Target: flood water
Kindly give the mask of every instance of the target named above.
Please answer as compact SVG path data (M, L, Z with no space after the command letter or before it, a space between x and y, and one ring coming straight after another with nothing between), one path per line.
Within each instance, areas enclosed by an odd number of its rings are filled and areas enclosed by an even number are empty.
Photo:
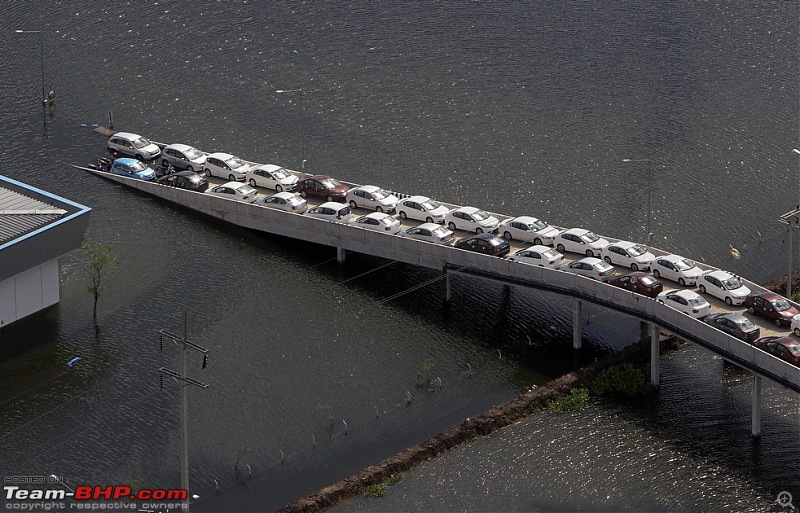
M211 352L206 370L198 353L190 356L190 375L210 387L190 390L190 492L200 496L192 511L271 511L410 446L637 338L638 322L595 306L584 306L586 351L572 355L570 300L463 276L453 279L453 305L445 308L437 272L354 254L337 265L334 249L242 230L157 200L65 165L90 163L105 151L105 139L81 124L106 123L111 110L115 128L296 169L306 160L306 170L503 213L535 215L561 227L585 226L603 234L643 241L650 224L654 245L764 281L786 273L787 234L776 218L800 202L799 147L798 2L394 2L43 2L9 1L0 5L0 128L3 138L0 173L94 208L86 237L110 244L120 266L100 298L100 336L93 332L88 282L79 251L61 259L61 304L0 331L0 475L62 475L70 486L136 483L145 488L180 487L178 386L168 380L160 388L159 367L178 368L178 348L166 342L160 351L158 328L182 334ZM796 395L765 384L761 440L750 438L750 378L695 346L662 359L662 390L642 404L595 403L583 413L534 417L413 471L381 499L358 498L338 507L339 511L777 511L776 494L787 489L800 501L800 407ZM40 101L42 62L46 86L57 91L56 105L44 115ZM417 386L429 372L437 386Z

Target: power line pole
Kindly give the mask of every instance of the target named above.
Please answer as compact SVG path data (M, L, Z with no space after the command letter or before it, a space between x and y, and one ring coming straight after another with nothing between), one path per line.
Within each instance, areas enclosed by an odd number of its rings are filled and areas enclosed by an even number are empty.
M786 297L791 300L792 275L793 245L793 229L800 226L800 204L792 210L784 214L779 217L779 222L787 225L788 233L788 269L786 289Z
M170 377L181 386L181 467L181 487L188 492L183 509L185 513L189 513L189 463L188 422L188 391L190 385L205 389L208 385L188 377L188 367L187 350L192 349L204 354L202 368L206 369L208 360L208 350L198 345L188 341L186 334L186 313L184 319L184 336L180 337L164 329L160 329L160 350L163 351L163 345L164 337L172 341L181 348L181 373L163 367L159 368L160 376L160 385L163 389L163 378L165 374Z

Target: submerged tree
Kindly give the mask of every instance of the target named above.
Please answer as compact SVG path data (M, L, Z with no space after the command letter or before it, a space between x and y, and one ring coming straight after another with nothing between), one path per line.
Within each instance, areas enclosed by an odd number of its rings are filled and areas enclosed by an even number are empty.
M87 291L93 295L93 320L95 329L99 331L99 327L97 321L97 307L100 294L106 281L116 272L118 260L111 255L111 249L109 244L86 242L82 249L86 258L86 271L92 281L92 285L87 287Z

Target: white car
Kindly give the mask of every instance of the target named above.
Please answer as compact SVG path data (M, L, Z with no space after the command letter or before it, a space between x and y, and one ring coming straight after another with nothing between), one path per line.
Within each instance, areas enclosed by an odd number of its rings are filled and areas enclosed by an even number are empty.
M352 213L350 207L341 203L330 201L308 210L306 215L330 221L346 223L350 221L352 217Z
M672 254L670 255L662 256L655 259L651 267L653 275L657 278L661 277L675 281L682 286L692 286L696 285L698 278L703 272L693 261L678 255Z
M199 150L189 145L177 144L171 144L165 147L162 153L162 159L170 164L177 170L201 171L206 161L206 156Z
M215 176L227 179L231 181L245 181L250 166L241 159L232 155L225 153L217 152L207 156L204 166L204 170L206 177Z
M435 223L424 223L414 227L409 228L399 233L399 235L420 240L441 244L450 245L455 239L454 233L446 227Z
M534 217L526 216L518 216L520 217L510 218L505 220L500 223L499 231L507 241L518 240L532 243L536 245L551 245L555 236L559 233L559 230Z
M283 210L296 213L301 214L307 211L308 207L306 200L293 193L287 192L279 192L273 195L265 197L259 200L258 204Z
M151 160L157 158L161 153L160 148L146 138L138 134L123 132L117 132L109 138L107 145L108 149L114 152L141 160Z
M535 245L528 248L520 249L508 257L508 260L520 262L550 268L559 268L563 264L564 256L553 248L542 245Z
M751 291L742 282L739 277L725 271L717 270L710 270L702 273L698 279L698 288L702 294L709 294L723 300L729 305L741 305L746 297Z
M800 337L800 314L798 314L792 319L791 324L791 329L794 334L798 337Z
M353 209L361 207L372 209L378 212L391 212L395 210L398 202L398 198L381 188L371 185L365 185L349 189L347 193L346 200Z
M582 254L591 257L602 255L605 248L609 245L609 241L588 230L579 228L573 228L560 232L554 239L554 244L557 250L562 253L566 251Z
M246 180L252 187L263 187L273 189L277 192L289 191L293 191L297 188L298 176L283 167L271 164L260 164L252 167L246 171Z
M354 225L360 227L371 230L393 234L398 233L401 229L401 223L391 215L381 212L373 212L371 213L360 217L355 220Z
M450 230L454 231L457 229L473 232L480 234L485 232L490 233L497 231L499 224L499 220L486 212L474 207L465 206L453 209L446 215L445 220Z
M582 259L568 263L562 266L561 269L568 272L572 272L582 276L588 277L596 280L605 281L614 276L614 267L599 258L591 257L584 257Z
M434 222L436 223L443 224L449 209L441 205L436 201L424 196L413 196L399 202L397 206L398 215L403 221L407 218L414 219L430 223Z
M258 194L256 190L247 184L234 181L230 181L221 185L216 186L206 191L207 194L211 194L216 196L243 202L253 203L257 200Z
M649 270L655 257L644 245L626 241L619 241L610 244L603 250L604 260L608 263L628 267L633 271L644 270Z
M657 301L696 318L702 318L709 314L712 306L701 296L693 291L685 289L678 290L669 290L661 293L656 297Z

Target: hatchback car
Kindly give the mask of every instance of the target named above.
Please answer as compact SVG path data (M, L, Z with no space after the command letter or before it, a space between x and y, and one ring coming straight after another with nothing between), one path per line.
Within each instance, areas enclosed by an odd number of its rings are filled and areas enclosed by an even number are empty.
M423 221L429 223L436 223L443 224L449 209L436 201L424 196L413 196L399 202L397 208L400 219L404 220L408 218Z
M350 189L347 193L346 198L352 208L366 208L374 210L378 212L393 212L397 206L398 198L392 194L376 186L370 185L365 185Z
M605 248L609 245L609 241L588 230L579 228L574 228L560 232L555 236L554 243L557 250L562 253L568 251L585 255L591 257L600 256Z
M207 156L204 166L204 171L207 176L215 176L228 179L230 181L244 181L250 166L238 157L225 153L217 152Z
M752 292L744 299L743 306L747 309L750 314L754 314L766 317L774 322L777 327L790 326L794 317L800 313L787 299L773 292L766 291L764 292Z
M614 267L599 258L591 257L586 257L579 260L568 263L562 266L562 270L597 280L605 281L614 276Z
M215 196L243 202L252 203L258 199L258 194L256 190L247 184L234 181L231 181L224 184L216 186L208 190L205 194L211 194Z
M545 222L534 217L526 216L520 216L507 219L501 222L499 227L499 231L506 240L518 240L532 243L536 245L549 245L553 243L553 238L559 233L558 229L549 225Z
M132 158L118 158L113 163L110 170L111 173L136 179L148 181L153 181L156 177L155 171L140 161Z
M676 282L682 286L693 286L697 283L697 279L703 271L697 266L695 262L678 255L673 254L659 257L657 257L653 263L651 269L654 275L658 278L662 277Z
M108 139L107 146L110 151L136 158L138 160L151 160L157 158L161 153L160 148L146 138L138 134L123 132L117 132Z
M508 254L510 250L510 246L509 242L502 238L489 233L482 233L477 235L459 240L455 245L456 248L472 251L488 255L502 257Z
M297 188L298 178L294 173L280 166L269 164L262 164L251 167L246 173L246 180L252 187L263 187L273 189L277 192L289 191L293 191Z
M644 270L649 270L655 257L644 245L626 241L619 241L609 244L603 251L605 261L612 264L628 267L633 271Z
M360 217L355 220L354 225L360 227L371 230L393 234L398 233L401 229L401 223L391 215L381 212L373 212L371 213Z
M333 201L329 201L308 210L306 215L330 221L348 223L352 217L351 209L346 205Z
M333 201L342 202L345 200L349 187L334 178L324 175L316 175L299 181L297 187L300 194L303 198L310 196L314 196L324 198L329 202Z
M414 227L412 227L400 232L399 235L415 239L422 240L439 244L450 245L455 239L454 232L450 230L446 227L435 223L424 223Z
M265 197L257 202L258 204L283 210L300 214L306 212L308 208L306 200L293 193L287 192L279 192L273 195Z
M712 313L705 317L704 322L741 340L753 343L760 335L760 329L756 326L748 319L742 315L737 313Z
M455 231L456 229L473 232L480 234L486 232L490 233L497 231L499 224L499 220L486 212L474 207L465 206L467 207L459 207L452 210L445 216L445 221L450 229Z
M711 310L711 305L701 296L694 291L683 289L671 290L660 293L657 297L657 301L696 318L702 318L709 314Z
M207 180L193 171L187 170L186 171L182 171L158 178L158 183L169 186L184 189L193 190L197 192L205 192L208 188L209 185Z
M162 159L167 162L177 170L202 171L207 157L199 150L191 146L183 144L170 144L164 148L162 155Z
M800 343L790 337L780 336L769 336L758 339L754 342L754 346L796 366L800 366Z
M559 268L563 264L564 256L553 248L542 245L535 245L528 248L521 249L517 251L512 255L508 257L508 260L515 261L550 268Z
M644 272L638 271L634 272L612 278L608 280L609 284L635 292L646 296L656 298L663 290L663 284L654 277Z
M709 270L702 273L698 279L698 288L702 294L709 294L723 300L729 305L741 305L747 296L751 291L742 282L740 278L725 271L717 270Z

